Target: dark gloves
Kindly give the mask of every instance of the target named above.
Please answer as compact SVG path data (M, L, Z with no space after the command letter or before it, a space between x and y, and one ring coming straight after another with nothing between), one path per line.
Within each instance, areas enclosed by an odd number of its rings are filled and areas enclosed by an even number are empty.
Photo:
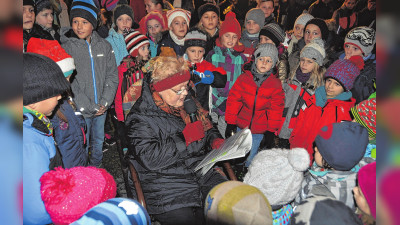
M273 132L267 131L264 134L263 140L261 141L260 146L259 148L263 150L266 149L270 149L275 147L275 134Z
M193 142L201 139L205 137L204 130L203 126L201 121L197 121L192 123L187 124L183 131L182 132L185 138L186 144L186 146Z
M236 133L237 129L237 126L233 124L227 124L227 126L225 132L225 137L226 139L232 136Z

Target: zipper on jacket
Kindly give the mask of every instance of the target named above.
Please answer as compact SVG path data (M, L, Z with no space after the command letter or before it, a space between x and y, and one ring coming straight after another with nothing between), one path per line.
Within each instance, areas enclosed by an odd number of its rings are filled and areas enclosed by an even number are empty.
M259 87L257 87L256 92L255 98L254 101L253 110L251 120L249 125L249 129L251 129L252 124L255 112L256 102L258 94Z
M94 64L93 57L91 49L91 45L85 40L86 44L87 42L90 57L91 59L92 76L94 92L95 101L95 104L98 104L97 93L96 77L95 76Z

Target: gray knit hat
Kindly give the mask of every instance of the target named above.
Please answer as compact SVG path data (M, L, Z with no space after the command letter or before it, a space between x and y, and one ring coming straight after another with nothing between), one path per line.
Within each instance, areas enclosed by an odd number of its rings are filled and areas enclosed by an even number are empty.
M303 12L300 16L298 16L294 24L295 27L296 24L300 24L305 26L307 23L309 21L314 18L312 15L307 12Z
M260 36L263 35L269 38L274 42L276 46L279 46L279 44L284 42L285 38L285 33L279 25L275 23L269 23L261 29L260 34Z
M258 46L254 53L255 61L256 62L259 57L271 57L271 58L273 61L273 67L275 66L278 61L278 51L275 45L273 44L266 43Z
M254 20L260 27L261 29L264 25L265 15L263 11L261 9L257 8L252 8L254 9L249 10L246 15L245 22L246 24L248 20Z
M203 47L205 50L207 43L207 38L206 34L199 30L195 29L195 30L190 31L186 34L185 38L184 47L185 52L188 47L196 46L201 47Z
M323 40L319 38L315 38L308 44L304 47L300 53L300 58L305 57L311 59L313 59L319 66L323 66L323 62L325 57L326 57L326 53L324 47L324 42Z
M129 15L127 16L131 17L133 23L132 24L134 23L134 13L132 9L129 5L124 4L118 5L117 6L113 12L115 25L118 18L119 17L124 14Z
M374 47L376 41L375 34L375 30L371 28L365 26L361 26L353 29L346 35L345 40L345 44L352 44L360 48L364 55L365 56L369 55L372 51Z
M304 148L282 149L275 148L261 151L255 156L244 179L244 183L254 186L261 190L268 199L272 207L273 206L286 205L295 199L301 186L303 179L303 171L307 170L309 166L310 160L308 152Z

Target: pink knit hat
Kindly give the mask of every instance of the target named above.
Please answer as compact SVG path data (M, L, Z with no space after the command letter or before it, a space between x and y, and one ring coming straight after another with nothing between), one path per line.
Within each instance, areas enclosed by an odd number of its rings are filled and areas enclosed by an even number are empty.
M106 170L93 167L74 167L70 169L64 169L59 167L54 170L47 172L40 177L41 187L41 196L46 209L50 216L54 224L70 224L78 219L87 211L94 206L116 196L116 184L113 178Z
M374 162L364 166L359 170L358 175L358 180L359 186L366 199L370 209L372 215L376 220L376 162Z

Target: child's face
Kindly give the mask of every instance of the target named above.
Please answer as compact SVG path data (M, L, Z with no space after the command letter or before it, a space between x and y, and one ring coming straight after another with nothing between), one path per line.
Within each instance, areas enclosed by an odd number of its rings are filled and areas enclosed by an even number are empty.
M353 188L353 190L354 198L359 209L365 213L369 215L371 215L370 207L369 206L367 201L363 193L362 192L361 188L358 186L357 186Z
M124 15L119 16L116 21L116 25L118 29L118 33L122 34L124 30L128 30L132 27L133 21L131 17L126 14L122 14Z
M149 60L149 52L150 54L149 48L149 44L146 44L142 46L138 49L138 53L141 57L142 55L143 60Z
M55 107L57 106L58 102L61 98L61 95L59 95L48 99L29 105L30 109L31 107L32 109L42 113L47 116L51 116Z
M28 30L32 29L35 20L35 16L34 7L30 5L24 5L23 8L23 28L24 30Z
M204 55L205 51L206 50L202 47L197 46L187 47L186 53L190 62L195 63L200 63Z
M344 92L344 90L342 86L339 82L332 78L327 78L325 82L325 88L328 100L334 98L340 94Z
M216 28L218 24L219 20L219 19L218 15L214 12L213 11L209 11L205 13L204 13L200 20L200 22L205 29L207 31L211 31L213 32Z
M346 0L345 3L346 8L351 9L353 9L356 3L356 0Z
M345 49L344 47L345 53L345 59L348 59L353 56L359 56L363 57L363 53L362 53L361 49L356 46L352 44L345 44Z
M303 74L304 73L308 73L312 72L312 71L314 68L316 63L314 62L315 61L309 58L303 57L300 60L300 68Z
M170 29L179 39L180 39L184 38L186 34L188 29L188 25L186 21L183 17L179 16L178 16L171 22Z
M245 27L249 34L255 34L259 32L261 28L260 27L254 20L247 20L246 25L245 23Z
M308 44L315 38L321 38L322 36L321 31L319 27L313 24L309 24L305 29L304 39L306 44Z
M155 10L162 11L162 8L160 4L155 5L151 0L144 0L146 12L148 13Z
M89 39L92 33L93 29L93 27L91 23L87 20L83 18L79 17L74 17L72 21L72 28L74 32L80 39L84 39L90 41L87 39Z
M257 60L256 64L257 72L260 73L265 73L271 70L271 69L273 65L273 59L272 61L271 57L259 57Z
M221 36L221 45L226 48L230 48L230 49L234 47L238 42L238 35L232 32L228 32Z
M298 39L296 40L301 40L299 39L303 38L304 32L304 25L300 24L296 24L294 28L294 36Z
M259 44L263 44L267 43L272 44L276 45L275 44L269 37L262 35L260 35L260 36Z
M38 13L38 15L36 17L36 23L46 28L52 28L53 20L53 10L51 9L45 9Z
M148 32L151 37L155 37L156 35L162 31L162 26L159 21L155 20L156 19L152 19L147 22L147 28Z
M269 17L272 14L274 10L273 2L271 1L266 1L268 2L263 2L259 4L258 8L260 8L264 13L265 14L265 18Z
M314 150L314 159L316 163L319 167L323 167L322 158L322 156L319 152L317 147L315 145Z

